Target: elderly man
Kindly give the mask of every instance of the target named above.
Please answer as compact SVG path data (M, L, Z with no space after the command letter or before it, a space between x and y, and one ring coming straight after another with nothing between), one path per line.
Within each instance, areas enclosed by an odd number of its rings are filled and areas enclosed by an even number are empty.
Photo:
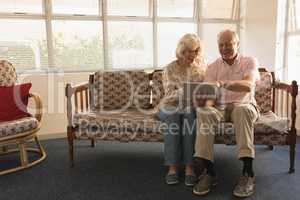
M195 148L195 157L198 157L202 160L206 170L193 190L193 194L200 195L207 194L216 183L216 173L214 169L214 155L213 150L215 133L213 128L221 121L230 121L234 124L234 128L238 151L238 157L243 163L243 169L241 177L238 180L233 192L234 196L243 197L250 196L254 191L254 174L252 166L252 162L255 156L254 141L254 122L259 118L259 112L256 106L256 102L254 98L255 83L259 78L258 63L256 59L252 57L247 57L238 53L239 43L239 39L237 34L229 29L218 33L218 46L221 57L207 67L205 80L209 82L215 82L220 88L220 97L215 106L205 106L197 109L197 132Z

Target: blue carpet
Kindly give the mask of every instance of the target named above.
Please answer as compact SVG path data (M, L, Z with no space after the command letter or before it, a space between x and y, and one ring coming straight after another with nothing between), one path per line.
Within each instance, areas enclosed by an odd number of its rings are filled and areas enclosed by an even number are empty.
M181 176L181 184L174 186L168 186L164 182L165 169L163 165L163 145L159 143L129 143L107 142L98 142L95 148L91 148L88 141L76 141L75 148L75 168L69 168L68 146L66 139L41 141L48 155L46 160L33 168L0 177L0 200L94 200L161 200L179 200L196 199L225 200L238 199L232 196L232 190L236 179L241 173L241 163L236 158L235 146L216 145L216 168L220 182L207 196L199 197L192 194L192 188L185 187ZM287 173L289 165L289 152L287 146L276 146L272 152L264 146L256 146L256 152L257 156L254 165L256 177L256 190L253 196L246 199L267 200L299 200L300 176L299 172L300 166L300 148L297 146L296 167L296 173L292 174ZM1 168L18 162L18 155L0 157L0 164Z

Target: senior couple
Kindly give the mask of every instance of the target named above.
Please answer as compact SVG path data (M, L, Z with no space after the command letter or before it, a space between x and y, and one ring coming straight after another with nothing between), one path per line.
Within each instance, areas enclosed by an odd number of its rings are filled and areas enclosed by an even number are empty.
M159 107L158 117L166 124L168 128L164 129L164 149L165 165L169 168L165 178L166 183L170 185L179 183L179 178L178 173L180 165L185 165L185 186L194 186L193 193L197 195L204 195L210 192L217 183L217 175L214 166L214 132L212 127L229 115L229 119L234 125L237 147L237 158L243 162L243 168L241 174L233 190L233 194L238 197L246 197L252 195L254 191L255 182L252 164L255 157L254 140L254 122L258 119L259 114L254 97L255 83L259 78L258 63L256 59L252 57L248 57L238 53L239 45L239 38L235 31L225 30L218 34L217 39L220 57L208 66L204 64L202 53L203 48L200 39L194 34L186 34L179 40L176 52L177 59L169 64L164 68L163 81L165 96ZM199 81L212 82L220 88L220 98L215 102L208 101L195 103L192 107L181 107L179 99L182 97L183 83L189 81ZM193 157L199 158L202 162L205 168L204 172L199 178L195 176L193 165Z

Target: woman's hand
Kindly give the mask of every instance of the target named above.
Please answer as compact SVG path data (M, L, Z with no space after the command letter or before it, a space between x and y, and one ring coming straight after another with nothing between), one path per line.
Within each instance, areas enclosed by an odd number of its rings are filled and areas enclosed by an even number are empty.
M206 99L204 99L194 98L193 105L195 107L204 107L206 103Z
M207 106L211 107L215 105L215 100L205 99L195 98L193 103L194 107L203 107Z

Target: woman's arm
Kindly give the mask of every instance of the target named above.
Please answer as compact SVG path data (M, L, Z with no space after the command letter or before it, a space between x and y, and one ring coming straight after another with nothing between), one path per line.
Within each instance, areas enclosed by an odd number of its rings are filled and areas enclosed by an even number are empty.
M179 85L179 81L174 73L174 71L170 70L170 69L169 65L165 70L163 74L163 85L165 94L165 98L166 98L169 100L178 100L179 94L180 96Z

